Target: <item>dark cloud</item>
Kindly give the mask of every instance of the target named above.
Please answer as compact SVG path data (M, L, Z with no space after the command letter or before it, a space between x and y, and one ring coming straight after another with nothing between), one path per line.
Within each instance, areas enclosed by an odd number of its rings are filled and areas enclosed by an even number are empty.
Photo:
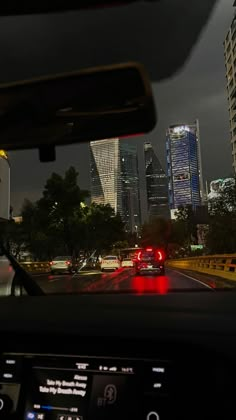
M198 117L200 122L204 175L207 179L228 175L231 171L231 153L230 148L223 48L223 41L233 16L232 0L220 0L209 23L204 29L185 67L169 80L153 84L154 93L159 117L158 125L152 133L144 137L130 140L138 144L141 156L143 140L152 140L164 166L165 131L168 125L180 122L191 122ZM98 28L94 19L87 20L88 12L84 12L53 16L40 16L20 18L1 18L0 33L0 48L1 56L0 79L5 80L28 77L33 75L77 69L81 62L92 65L95 58L99 59L101 52L101 40L105 36L102 27ZM89 160L88 149L86 144L64 148L58 148L56 162L52 164L39 164L37 153L31 151L11 153L12 173L12 196L13 206L18 209L23 196L27 195L33 199L39 194L46 179L52 170L62 172L71 164L75 165L80 172L81 186L89 188ZM130 27L130 39L136 48L129 58L134 58L138 48L146 52L147 64L152 75L161 75L164 67L173 66L173 57L181 56L180 39L188 39L194 20L194 14L188 16L183 14L177 27L172 12L167 20L163 20L161 36L157 37L146 27L157 26L160 22L154 13L151 20L146 22L144 13ZM119 37L124 40L125 32L120 24L120 12L112 11L115 22L104 18L103 22L111 35L110 40L117 57L121 57L124 49L122 43L118 44ZM145 45L144 32L147 28L152 43ZM210 5L210 1L198 1L200 11L202 4ZM140 33L138 40L134 41L135 27ZM110 59L107 48L103 48L103 55ZM85 48L86 42L92 38L90 49ZM129 13L125 20L127 26L129 22ZM117 39L112 36L114 32L118 34ZM176 3L167 0L162 3ZM140 14L144 9L140 5ZM82 40L80 33L85 34ZM99 12L98 18L104 12ZM192 6L194 2L187 2ZM83 50L82 60L80 54Z

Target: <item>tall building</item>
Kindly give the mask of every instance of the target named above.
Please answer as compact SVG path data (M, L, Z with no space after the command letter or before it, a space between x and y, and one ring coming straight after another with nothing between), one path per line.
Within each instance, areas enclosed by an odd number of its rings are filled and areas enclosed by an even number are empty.
M148 217L150 218L158 216L166 218L170 218L170 214L168 200L168 183L166 174L162 167L160 162L157 156L154 151L151 143L147 141L144 145L145 176L146 180L147 201L148 213Z
M168 128L166 135L166 151L168 175L168 187L169 203L172 213L181 206L190 205L195 208L203 203L203 184L201 164L200 135L199 137L199 126L198 121L193 125L175 125Z
M232 156L233 162L232 162L235 173L236 171L236 12L235 14L230 27L227 33L224 43L224 51L226 74L227 91L228 107L229 112L230 134L230 139L232 147ZM236 0L233 5L236 6Z
M119 138L115 138L113 139L109 139L94 141L90 142L90 164L91 186L91 196L92 202L99 204L110 204L115 211L115 213L121 213L122 208L121 189L121 180L120 155Z
M128 144L117 139L108 139L104 140L94 141L90 142L90 154L91 162L90 166L91 182L91 201L98 204L109 204L114 208L115 212L120 214L125 224L126 231L136 232L140 225L140 206L139 183L139 176L137 154L137 150L136 146Z
M8 157L4 150L0 150L0 220L8 220L10 217L10 166L9 162Z
M122 202L122 210L121 214L127 231L136 232L141 224L140 196L139 179L139 171L138 164L137 147L134 145L128 144L122 141L120 144L121 168L121 184Z

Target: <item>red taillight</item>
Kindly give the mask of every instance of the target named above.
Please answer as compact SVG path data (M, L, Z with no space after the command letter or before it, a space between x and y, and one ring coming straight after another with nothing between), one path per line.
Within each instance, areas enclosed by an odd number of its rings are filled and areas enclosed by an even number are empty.
M52 261L48 264L53 265L53 261Z
M157 259L160 261L162 261L164 257L164 256L162 252L158 250L157 253Z
M66 261L66 264L69 265L71 264L71 261Z
M148 252L152 252L154 250L151 248L146 248L147 253Z
M141 259L141 251L139 251L137 255L137 258L139 262Z

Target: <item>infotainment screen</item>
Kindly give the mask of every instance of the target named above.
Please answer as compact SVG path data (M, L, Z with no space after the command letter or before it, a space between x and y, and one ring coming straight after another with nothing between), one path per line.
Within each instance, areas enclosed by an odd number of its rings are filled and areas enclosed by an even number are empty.
M134 366L129 364L118 364L117 360L109 361L92 359L88 360L71 359L67 360L59 359L40 360L34 360L34 364L32 367L32 373L28 385L25 415L25 420L78 420L95 419L99 420L106 419L129 419L134 416L137 418L137 400L140 389L135 372Z
M126 420L131 419L162 420L166 418L170 404L168 402L171 389L170 370L172 366L170 362L165 361L117 358L105 358L73 356L24 354L15 356L7 354L3 358L0 384L4 384L6 390L15 384L20 387L19 403L15 402L13 410L21 414L17 418L27 420Z

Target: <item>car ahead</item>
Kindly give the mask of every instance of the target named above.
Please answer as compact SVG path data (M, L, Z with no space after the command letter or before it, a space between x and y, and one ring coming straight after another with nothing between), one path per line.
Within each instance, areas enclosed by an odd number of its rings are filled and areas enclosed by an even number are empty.
M120 268L120 261L118 257L116 256L104 256L106 257L102 258L101 265L101 271L110 270L116 270Z
M129 268L134 266L134 263L132 259L130 258L124 258L121 263L121 267L124 268Z
M73 262L72 261L72 257L68 256L58 256L54 258L50 263L51 274L62 273L67 273L71 274L74 270Z
M135 261L135 273L136 275L148 273L157 273L163 275L165 274L165 270L164 263L165 258L163 250L151 247L142 250L138 252Z

